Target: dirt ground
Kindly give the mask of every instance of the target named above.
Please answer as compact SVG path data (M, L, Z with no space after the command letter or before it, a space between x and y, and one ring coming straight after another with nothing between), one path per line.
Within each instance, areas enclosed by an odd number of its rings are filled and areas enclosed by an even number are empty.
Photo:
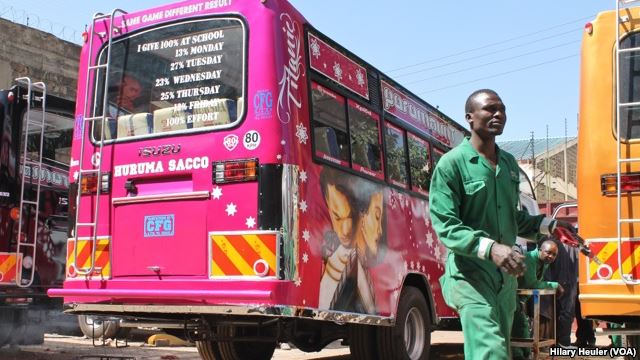
M35 346L24 346L0 349L0 359L5 360L196 360L200 359L194 346L174 347L154 347L145 344L146 335L137 335L125 345L121 340L117 345L125 347L116 347L115 341L109 341L102 346L101 341L94 347L92 341L82 337L46 334L44 344ZM463 360L462 332L436 331L432 335L431 360ZM318 359L331 360L350 360L349 349L335 342L319 353L305 353L295 349L289 350L277 349L273 359L278 360ZM601 346L609 345L609 339L605 336L597 336L597 344ZM575 357L574 359L603 359L603 357ZM553 357L560 360L572 359L568 357ZM540 357L547 360L549 355Z

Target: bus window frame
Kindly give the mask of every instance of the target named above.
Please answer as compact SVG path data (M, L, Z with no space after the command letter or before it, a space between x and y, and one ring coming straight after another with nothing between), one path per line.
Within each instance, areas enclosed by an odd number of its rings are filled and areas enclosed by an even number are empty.
M229 131L239 127L246 119L248 115L248 67L250 31L246 18L239 14L230 14L215 14L198 17L194 17L165 23L163 26L139 29L134 31L128 32L123 35L116 38L112 41L112 46L119 41L125 40L135 36L140 36L146 32L155 31L168 27L191 22L206 21L221 19L225 19L238 20L243 30L243 56L242 58L243 64L241 68L242 72L242 98L244 102L241 115L237 117L236 121L223 125L206 126L200 128L196 128L130 136L120 139L104 139L101 143L111 145L113 144L140 141L151 139L162 139L174 136L189 136L220 131ZM103 100L101 99L97 101L99 95L101 98L104 94L98 94L99 81L102 70L97 70L90 80L92 85L88 89L90 94L85 94L89 103L84 105L81 111L84 117L88 104L90 104L91 113L96 114L102 111L102 107L98 108L95 106ZM108 44L106 43L96 51L96 55L91 57L91 64L98 65L100 59ZM89 141L95 146L100 145L100 140L94 138L94 124L90 124L88 131Z
M49 118L49 116L53 116L69 120L70 127L68 129L73 133L75 126L75 118L73 114L55 108L50 109L45 109L45 133L43 141L43 146L42 163L48 166L60 168L68 172L70 167L71 157L71 148L74 141L73 134L69 137L68 156L70 157L68 163L63 162L47 156L43 153L46 147L47 131L46 129ZM24 137L27 124L26 114L28 109L24 108L19 115L21 127L19 141L19 155L21 159L24 157ZM38 112L35 116L40 117L42 113L42 108L32 108L31 111ZM65 130L58 127L50 126L56 129L53 131L58 131ZM55 151L63 148L57 147L53 148L55 158ZM32 135L36 136L39 134L34 132Z
M312 81L310 87L309 96L310 100L309 104L310 112L310 119L312 139L312 149L314 157L321 159L338 166L348 168L352 168L351 159L351 145L349 140L350 136L349 125L349 121L346 104L347 102L347 98L332 89L317 82ZM345 133L347 138L347 142L346 144L349 155L347 159L343 160L321 151L316 148L315 135L316 123L321 122L316 120L313 115L314 108L313 91L317 86L321 91L326 92L327 95L336 99L341 103L345 122Z
M405 128L396 125L385 119L385 124L384 128L385 132L383 137L385 140L384 149L384 153L388 155L384 159L389 162L388 150L387 152L386 134L387 135L386 131L389 129L399 132L401 136L403 141L404 159L404 164L406 179L406 183L392 179L391 179L389 171L390 167L385 165L385 178L389 184L393 185L396 187L406 190L411 190L410 170L408 167L408 150L407 131Z
M611 125L612 125L612 132L615 138L620 138L621 143L629 144L640 143L640 136L636 137L622 137L617 131L617 125L620 119L618 119L618 111L616 110L615 97L615 87L619 87L618 89L622 89L620 82L620 79L623 77L621 73L622 68L620 62L616 63L615 51L614 50L612 63L614 64L614 72L617 67L618 71L619 77L614 79L614 100L612 104L613 106L613 113ZM632 36L640 36L640 30L625 33L624 35L620 40L620 44L627 39ZM630 55L634 53L640 55L640 50L629 52ZM637 108L639 113L640 113L640 108ZM622 126L620 126L621 131L622 133ZM624 135L630 135L629 133ZM622 97L621 93L619 96ZM629 75L630 71L627 75Z
M417 186L413 176L411 172L411 154L409 146L409 138L412 137L416 139L420 142L426 145L427 164L429 167L428 183L427 184L430 188L431 177L433 173L433 166L432 161L433 157L432 152L433 144L429 141L414 133L409 131L406 131L408 153L409 171L409 178L411 185L410 189L414 192L427 196L429 195L429 188L422 190Z
M350 146L350 156L351 168L361 173L383 180L385 167L383 153L384 153L382 140L381 121L381 115L361 105L356 101L351 98L347 98L347 124L349 128L349 133L348 131ZM378 152L380 165L380 169L376 171L373 168L364 166L360 164L355 164L353 161L353 146L351 146L351 128L352 124L349 109L353 109L353 111L358 111L366 114L363 109L372 113L371 115L367 114L370 118L376 122L377 128Z
M312 136L310 136L312 161L318 164L334 167L347 173L365 178L422 199L428 199L428 190L424 192L414 190L410 170L408 141L407 134L411 134L427 142L429 146L430 161L432 169L436 166L433 161L434 151L438 151L440 157L456 146L448 147L448 150L442 150L446 145L432 135L397 117L392 113L384 111L383 98L381 92L380 82L385 81L400 89L407 91L404 87L350 51L326 36L309 24L304 24L304 44L305 54L309 55L308 32L312 34L352 60L364 66L369 74L373 71L377 86L373 90L370 83L369 99L364 98L339 84L312 68L310 59L306 56L305 67L307 74L308 101L309 107L308 111ZM384 178L377 178L353 168L350 155L347 167L317 156L314 132L312 89L313 82L344 98L346 102L350 100L380 116L379 131L381 151L381 164ZM385 134L387 123L402 131L405 143L405 167L407 175L407 184L402 186L388 180L387 171L388 170ZM468 132L459 124L435 107L421 99L419 99L427 109L434 112L449 125L454 127L468 136ZM351 154L351 149L349 127L349 118L347 112L347 134L349 138L349 154ZM378 105L374 104L374 97L372 91L377 92ZM348 111L347 104L344 111Z

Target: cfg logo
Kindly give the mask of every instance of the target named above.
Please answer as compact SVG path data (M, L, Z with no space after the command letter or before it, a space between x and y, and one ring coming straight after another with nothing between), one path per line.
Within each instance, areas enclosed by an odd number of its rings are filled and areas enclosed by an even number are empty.
M273 105L273 98L271 90L259 90L254 96L253 102L254 108L254 114L256 119L267 119L272 117Z
M175 223L175 219L174 214L169 214L167 215L157 215L145 216L144 221L144 237L151 237L172 236L174 235Z

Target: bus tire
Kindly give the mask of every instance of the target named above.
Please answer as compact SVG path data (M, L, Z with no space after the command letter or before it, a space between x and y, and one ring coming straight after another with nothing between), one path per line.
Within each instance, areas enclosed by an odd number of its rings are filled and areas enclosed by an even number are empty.
M429 310L425 298L421 292L415 287L407 286L402 290L396 316L396 324L391 327L378 327L378 347L380 358L385 359L412 360L426 360L429 358L431 334L431 322Z
M376 345L376 327L370 325L352 324L349 327L349 346L351 355L351 359L358 360L373 360L378 358Z
M93 317L89 315L78 315L78 322L80 329L85 336L90 339L109 338L119 338L126 337L130 331L130 328L121 328L118 320L97 320Z
M223 360L268 360L272 358L278 342L271 342L219 341L218 346ZM240 338L244 336L255 336L257 335L254 327L244 327L218 326L218 333L223 337Z
M204 360L222 360L223 358L220 352L217 341L209 340L202 340L200 341L196 341L196 347L200 356Z

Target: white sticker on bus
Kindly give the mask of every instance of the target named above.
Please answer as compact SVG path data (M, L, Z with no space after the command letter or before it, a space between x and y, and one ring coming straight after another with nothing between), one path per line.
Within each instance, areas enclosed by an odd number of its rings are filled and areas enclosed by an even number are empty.
M183 171L187 170L208 169L210 161L206 155L202 157L196 157L181 159L172 159L168 161L166 165L163 161L142 162L138 163L118 165L114 166L114 177L151 174L156 173L163 173L165 168L170 172Z
M259 146L261 138L259 133L258 132L254 130L249 130L243 137L243 143L244 147L248 150L253 150L257 148Z

